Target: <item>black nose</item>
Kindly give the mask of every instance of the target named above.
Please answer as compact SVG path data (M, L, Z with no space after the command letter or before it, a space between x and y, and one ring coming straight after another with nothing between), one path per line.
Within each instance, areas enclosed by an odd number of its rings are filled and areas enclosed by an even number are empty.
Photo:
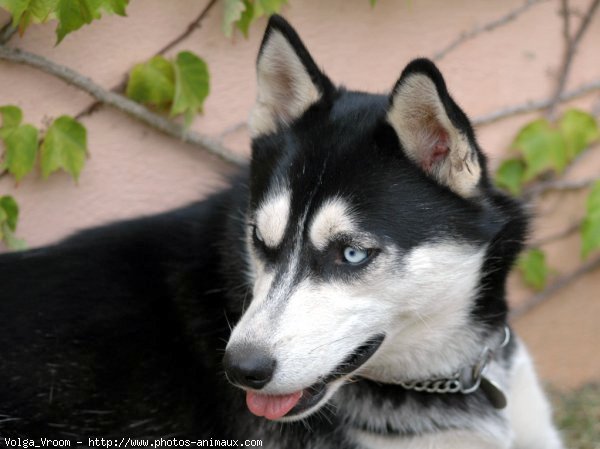
M223 362L226 374L230 381L239 385L255 389L261 389L272 379L276 364L276 360L270 356L268 352L263 348L257 346L245 345L229 347L225 354Z

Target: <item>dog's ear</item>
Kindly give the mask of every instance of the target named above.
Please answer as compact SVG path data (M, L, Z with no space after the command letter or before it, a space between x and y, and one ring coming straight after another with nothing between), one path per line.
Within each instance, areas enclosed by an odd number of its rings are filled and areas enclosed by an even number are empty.
M270 19L263 39L257 60L257 71L258 91L256 104L251 114L249 124L250 130L253 137L275 131L279 124L289 124L304 113L311 105L319 101L332 87L331 82L318 68L306 48L293 28L281 16L273 15Z
M407 156L429 175L461 196L470 197L477 193L477 187L482 176L484 160L477 147L471 125L467 117L449 95L443 77L435 65L427 59L418 59L411 62L404 70L391 95L387 119L397 133L402 147Z

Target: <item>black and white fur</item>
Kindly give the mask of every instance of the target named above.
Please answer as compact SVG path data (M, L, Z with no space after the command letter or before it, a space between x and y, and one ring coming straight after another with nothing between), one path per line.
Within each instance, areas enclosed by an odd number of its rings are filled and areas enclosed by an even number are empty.
M448 94L442 75L428 59L411 61L389 95L374 95L335 87L316 65L292 27L276 15L270 21L257 59L258 99L249 121L253 137L249 173L241 173L227 190L177 211L85 231L54 246L0 256L0 436L84 438L88 436L262 439L266 448L380 448L562 448L551 421L550 410L525 349L516 336L495 355L486 372L508 396L508 408L496 410L481 389L469 394L421 393L401 387L400 382L446 377L476 362L484 346L499 347L506 321L505 280L526 234L526 219L518 203L493 187L469 120ZM320 386L321 397L275 422L253 416L246 408L243 391L228 383L227 376L236 385L262 394L283 395ZM259 386L247 373L259 357L271 363L266 382ZM347 251L365 258L354 264L345 257Z

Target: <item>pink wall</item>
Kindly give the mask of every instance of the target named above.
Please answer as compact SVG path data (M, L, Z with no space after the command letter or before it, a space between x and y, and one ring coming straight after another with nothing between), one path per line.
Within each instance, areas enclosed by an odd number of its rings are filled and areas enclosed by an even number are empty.
M90 157L77 185L65 174L55 174L43 182L36 174L27 176L16 188L7 176L0 180L0 194L13 194L23 209L18 234L32 246L46 244L81 228L121 218L161 211L195 199L220 186L228 167L199 149L167 137L108 107L82 119L88 130ZM380 0L372 10L367 0L292 0L282 13L295 25L316 59L333 80L352 88L381 92L389 90L407 61L417 56L433 56L463 32L493 20L520 6L522 1L457 0L450 2L431 0ZM538 3L510 23L466 42L438 62L453 95L471 117L477 117L503 107L551 95L563 48L557 0ZM114 87L134 64L148 58L177 35L197 16L207 2L195 0L164 1L136 0L128 7L128 18L108 17L67 37L58 47L54 46L54 23L31 27L23 38L13 37L10 45L38 53L87 75L107 88ZM244 124L255 96L254 60L265 23L264 19L253 26L248 41L239 35L228 41L221 32L221 4L216 4L198 29L186 40L171 51L192 50L207 60L211 73L211 93L205 105L205 115L196 119L192 129L216 137L224 135L224 143L242 154L248 154L248 137ZM585 354L600 342L600 331L593 318L600 315L600 304L593 292L600 284L598 273L579 282L516 323L534 349L543 375L559 384L572 384L600 377L600 361ZM39 127L61 114L77 114L91 102L89 96L31 68L0 62L0 105L17 104L24 110L25 120ZM600 78L597 44L600 40L600 20L596 18L580 48L567 86L572 87ZM479 139L494 165L507 153L507 147L521 125L536 115L528 114L479 128ZM536 227L536 234L544 235L561 228L580 207L584 197L575 195L544 212ZM577 240L548 247L556 269L568 270L578 262ZM515 302L529 294L515 279L511 289ZM597 92L577 102L588 109L599 102ZM600 157L582 167L590 173L600 173ZM548 341L555 350L547 351ZM3 24L7 15L0 14Z

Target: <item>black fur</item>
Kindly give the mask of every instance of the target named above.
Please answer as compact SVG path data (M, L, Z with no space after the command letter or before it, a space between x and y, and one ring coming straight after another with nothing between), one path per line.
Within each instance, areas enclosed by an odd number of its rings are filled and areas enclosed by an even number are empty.
M365 380L343 387L334 399L339 409L309 418L306 423L278 424L250 415L245 406L243 393L227 383L220 364L232 324L238 320L253 290L245 275L246 213L259 203L272 179L286 179L293 193L291 220L298 218L308 205L311 215L326 198L336 193L351 201L369 231L408 250L420 242L445 236L476 243L490 242L479 295L472 311L473 320L484 324L494 333L506 323L505 279L524 238L526 219L518 203L495 190L484 173L478 197L466 200L434 181L405 156L393 128L385 120L390 97L335 88L318 68L292 28L281 17L273 17L264 38L276 29L284 34L298 53L323 98L291 125L253 140L250 171L232 181L232 187L206 200L172 212L87 230L53 246L0 256L0 436L87 438L91 436L115 437L262 438L274 447L315 448L354 447L347 432L349 427L366 428L374 432L412 435L424 431L418 428L399 428L389 422L390 410L399 409L408 399L422 406L424 421L431 403L455 413L467 411L499 418L482 394L437 396L406 391L397 386L380 385ZM447 92L442 76L431 62L421 59L409 64L395 88L409 73L422 72L432 79L453 123L469 137L484 168L486 164L467 118ZM306 268L325 279L353 274L330 271L320 261L328 255L306 249ZM379 416L385 427L370 426L343 408L345 403L370 405L373 416ZM285 257L285 241L267 259L274 265ZM430 421L431 428L446 428L449 424Z

